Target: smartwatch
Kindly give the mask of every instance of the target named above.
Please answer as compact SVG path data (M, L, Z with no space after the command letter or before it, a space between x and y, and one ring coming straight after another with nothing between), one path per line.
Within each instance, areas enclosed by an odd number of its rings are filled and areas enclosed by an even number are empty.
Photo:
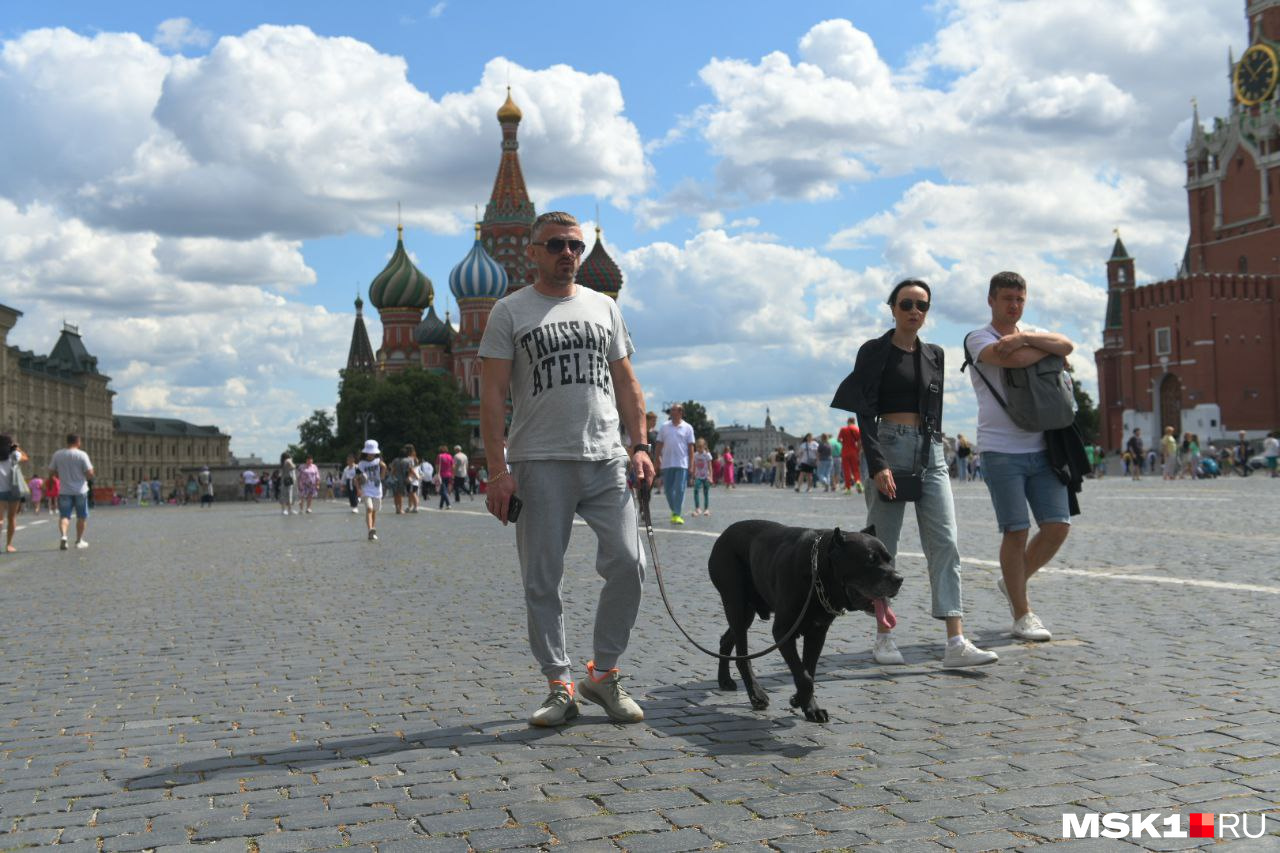
M652 456L652 446L646 443L639 443L632 446L632 453L643 451Z

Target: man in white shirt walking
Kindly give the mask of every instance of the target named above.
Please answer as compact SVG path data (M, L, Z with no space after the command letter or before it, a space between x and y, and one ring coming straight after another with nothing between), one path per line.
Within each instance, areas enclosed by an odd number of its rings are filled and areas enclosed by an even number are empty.
M683 419L683 404L677 403L670 408L670 420L662 425L658 433L657 450L666 496L671 512L671 522L676 525L683 525L682 511L683 501L693 462L695 438L692 426Z
M84 549L89 546L84 537L88 516L88 481L94 477L94 471L89 457L80 447L80 437L75 434L68 434L66 447L55 452L49 466L50 474L56 474L60 479L59 510L60 550L68 550L68 530L72 511L76 513L76 548Z
M1002 368L1025 368L1052 354L1065 357L1075 349L1073 343L1061 334L1018 327L1026 302L1027 285L1021 274L1001 271L991 278L988 300L992 319L990 324L965 336L965 347L973 363L970 375L979 406L977 433L983 477L991 497L1002 538L999 557L1003 576L997 584L1009 603L1014 622L1011 633L1020 640L1049 641L1053 636L1031 609L1027 591L1028 579L1054 556L1067 537L1071 525L1067 487L1050 467L1044 434L1018 428L987 385L988 381L1007 400ZM1028 542L1030 523L1028 504L1039 529Z

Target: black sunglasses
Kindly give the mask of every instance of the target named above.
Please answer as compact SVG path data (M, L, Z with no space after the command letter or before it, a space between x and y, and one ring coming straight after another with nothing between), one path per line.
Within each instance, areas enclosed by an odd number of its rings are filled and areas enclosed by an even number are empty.
M904 298L897 303L897 307L904 312L912 310L913 306L922 313L928 313L930 306L930 302L923 300L913 300L908 298Z
M553 238L546 241L534 242L530 245L543 246L550 254L555 255L561 254L567 247L574 256L581 256L585 250L586 244L580 240L567 240L563 238Z

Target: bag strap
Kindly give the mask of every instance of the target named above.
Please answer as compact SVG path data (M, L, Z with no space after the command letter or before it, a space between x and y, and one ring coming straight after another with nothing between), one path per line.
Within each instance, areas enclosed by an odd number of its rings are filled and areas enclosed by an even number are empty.
M990 390L992 394L999 404L1004 410L1008 411L1008 406L1003 398L990 382L974 360L972 358L968 345L968 339L971 334L966 336L963 345L965 354L965 358L960 371L963 372L967 366L973 366L976 372Z

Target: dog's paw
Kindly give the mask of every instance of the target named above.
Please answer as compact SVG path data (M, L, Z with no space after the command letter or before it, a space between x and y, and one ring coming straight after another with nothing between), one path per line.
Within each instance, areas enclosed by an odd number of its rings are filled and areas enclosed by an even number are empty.
M750 692L750 701L753 709L758 711L769 708L770 701L767 693L757 685L754 685Z
M790 702L791 707L801 709L806 719L811 722L826 723L829 719L828 713L817 705L815 700L812 695L803 700L798 693L791 697Z
M720 689L726 691L735 691L739 688L736 682L733 678L726 676L720 676L718 683Z

